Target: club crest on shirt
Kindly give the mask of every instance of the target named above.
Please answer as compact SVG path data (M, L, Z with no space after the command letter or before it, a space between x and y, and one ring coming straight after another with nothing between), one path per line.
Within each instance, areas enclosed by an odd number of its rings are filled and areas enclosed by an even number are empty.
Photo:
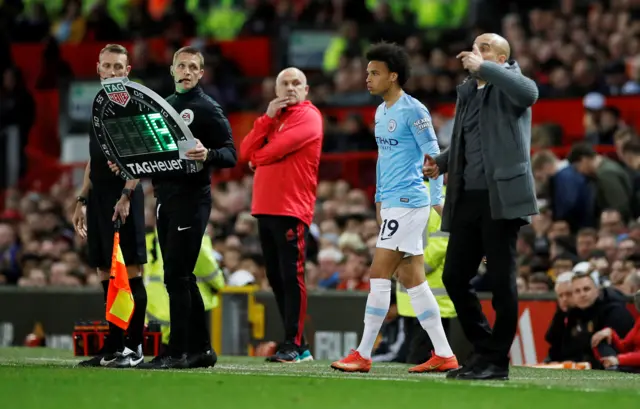
M388 124L388 132L394 132L397 126L396 121L393 119L391 119Z
M192 123L194 119L194 115L193 111L189 109L185 109L180 113L180 117L183 119L186 125L190 125Z

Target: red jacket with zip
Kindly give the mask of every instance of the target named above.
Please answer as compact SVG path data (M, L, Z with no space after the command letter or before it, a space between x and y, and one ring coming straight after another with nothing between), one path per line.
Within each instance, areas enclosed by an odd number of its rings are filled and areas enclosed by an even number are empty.
M318 109L309 101L304 102L288 107L274 118L264 115L255 120L253 128L241 143L240 154L242 160L250 161L255 168L255 174L253 186L252 215L268 215L291 216L300 220L308 226L312 223L316 199L316 193L323 135L323 118Z

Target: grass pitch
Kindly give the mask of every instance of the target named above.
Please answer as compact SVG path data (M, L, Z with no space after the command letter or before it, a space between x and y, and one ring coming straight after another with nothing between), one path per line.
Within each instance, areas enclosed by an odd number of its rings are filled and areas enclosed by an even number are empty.
M147 409L197 409L201 408L276 409L326 409L349 408L376 409L446 408L499 409L601 408L610 405L618 409L638 407L640 400L640 376L600 371L581 371L538 369L513 367L508 382L467 382L446 380L443 375L411 375L407 373L408 366L396 364L375 364L370 374L345 374L333 371L325 361L294 364L269 364L258 358L236 357L221 357L214 369L175 371L148 371L132 369L73 368L78 359L66 351L41 348L0 348L0 407L8 409L67 409L72 408Z

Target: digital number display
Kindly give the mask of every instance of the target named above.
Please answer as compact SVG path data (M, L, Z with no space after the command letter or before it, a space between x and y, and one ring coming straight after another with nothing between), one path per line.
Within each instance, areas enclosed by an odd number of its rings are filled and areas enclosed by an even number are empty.
M112 142L119 156L124 157L144 154L175 151L179 150L165 121L161 114L157 113L144 114L128 117L123 117L103 120L103 123Z

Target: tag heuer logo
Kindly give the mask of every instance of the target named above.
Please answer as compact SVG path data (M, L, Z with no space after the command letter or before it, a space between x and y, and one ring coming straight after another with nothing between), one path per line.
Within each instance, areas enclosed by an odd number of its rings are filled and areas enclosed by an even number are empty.
M113 102L125 108L130 100L130 96L124 85L121 83L117 83L113 84L103 84L103 87L109 99Z

